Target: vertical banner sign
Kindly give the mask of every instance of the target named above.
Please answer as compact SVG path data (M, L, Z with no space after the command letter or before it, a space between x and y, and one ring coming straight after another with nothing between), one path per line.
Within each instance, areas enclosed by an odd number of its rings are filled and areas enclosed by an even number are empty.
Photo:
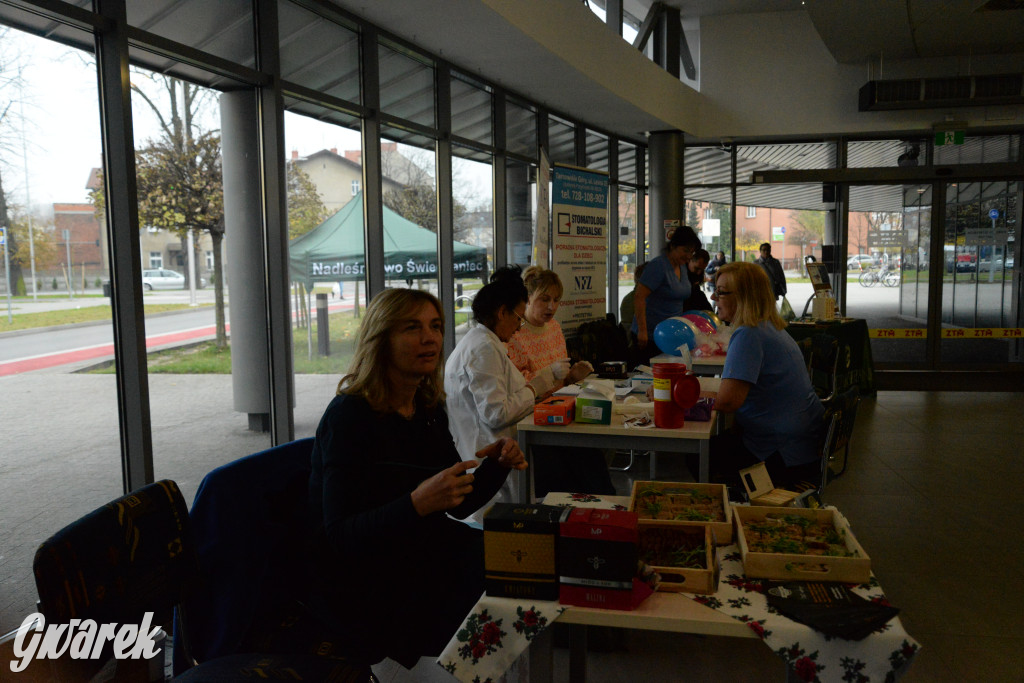
M537 195L536 230L532 263L548 270L549 266L550 226L550 212L551 202L550 198L551 166L545 150L541 147L537 173L536 191Z
M564 291L556 317L566 336L572 336L581 323L604 318L606 313L608 226L608 174L578 168L555 165L552 171L553 260L552 268L560 277Z

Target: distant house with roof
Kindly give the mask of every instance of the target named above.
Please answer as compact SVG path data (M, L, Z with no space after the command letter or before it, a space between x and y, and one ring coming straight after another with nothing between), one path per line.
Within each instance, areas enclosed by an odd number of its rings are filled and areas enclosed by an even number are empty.
M292 150L290 162L306 173L316 188L329 214L332 215L338 211L362 190L361 150L346 150L342 156L336 148L321 150L302 158L297 150ZM387 174L386 169L390 166L400 167L393 157L397 153L397 143L385 143L382 147L382 166L386 170L382 175L383 193L393 190L400 190L405 184Z

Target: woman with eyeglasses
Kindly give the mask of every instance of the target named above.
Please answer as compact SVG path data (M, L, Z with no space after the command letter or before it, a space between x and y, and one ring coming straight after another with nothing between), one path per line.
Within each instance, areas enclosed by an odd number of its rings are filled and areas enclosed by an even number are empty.
M477 451L498 439L515 436L515 424L531 413L536 400L547 397L568 373L569 365L567 361L544 368L528 381L509 358L505 345L525 322L524 316L529 296L517 266L506 266L495 271L488 284L479 290L472 302L473 317L466 333L456 346L445 365L444 382L447 410L456 447L464 460L474 459ZM498 494L471 517L474 521L482 522L483 514L492 503L499 501L514 502L519 500L516 478L509 477Z
M659 352L653 342L654 328L664 320L682 314L687 299L691 293L691 284L686 265L697 250L701 248L701 242L692 228L688 226L680 226L673 231L661 255L649 261L636 286L634 298L634 317L631 328L631 336L640 362L645 362Z
M557 364L560 369L553 376L560 375L568 356L566 343L559 324L555 318L563 292L563 286L557 272L531 265L523 273L523 280L529 296L524 314L525 324L514 334L507 344L509 358L529 382L546 369ZM536 494L541 497L550 491L611 495L615 494L604 455L599 449L548 447L533 447L533 466ZM579 361L571 366L567 375L555 382L555 389L578 382L594 371L588 361Z
M723 265L718 271L712 299L718 303L718 317L730 325L732 331L715 408L722 412L736 414L731 432L711 437L711 475L743 490L737 472L758 462L765 462L773 483L783 489L803 480L817 486L821 476L820 451L823 429L823 406L813 390L800 349L793 338L785 331L786 323L777 311L771 282L763 269L755 263L736 262Z

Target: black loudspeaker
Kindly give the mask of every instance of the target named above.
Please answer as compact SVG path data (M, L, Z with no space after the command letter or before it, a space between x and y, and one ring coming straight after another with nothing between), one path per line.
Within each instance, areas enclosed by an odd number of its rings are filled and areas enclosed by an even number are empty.
M821 261L825 264L827 272L832 273L836 272L834 260L835 258L835 245L821 245Z
M823 183L822 190L822 203L834 203L836 200L836 188L835 184L829 183Z

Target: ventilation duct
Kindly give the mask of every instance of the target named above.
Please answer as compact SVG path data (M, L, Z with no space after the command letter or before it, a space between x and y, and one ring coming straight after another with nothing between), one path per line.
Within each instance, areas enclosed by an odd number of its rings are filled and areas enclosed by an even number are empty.
M951 77L870 81L859 90L859 111L867 111L910 109L945 108L953 106L978 106L1024 104L1024 73Z

